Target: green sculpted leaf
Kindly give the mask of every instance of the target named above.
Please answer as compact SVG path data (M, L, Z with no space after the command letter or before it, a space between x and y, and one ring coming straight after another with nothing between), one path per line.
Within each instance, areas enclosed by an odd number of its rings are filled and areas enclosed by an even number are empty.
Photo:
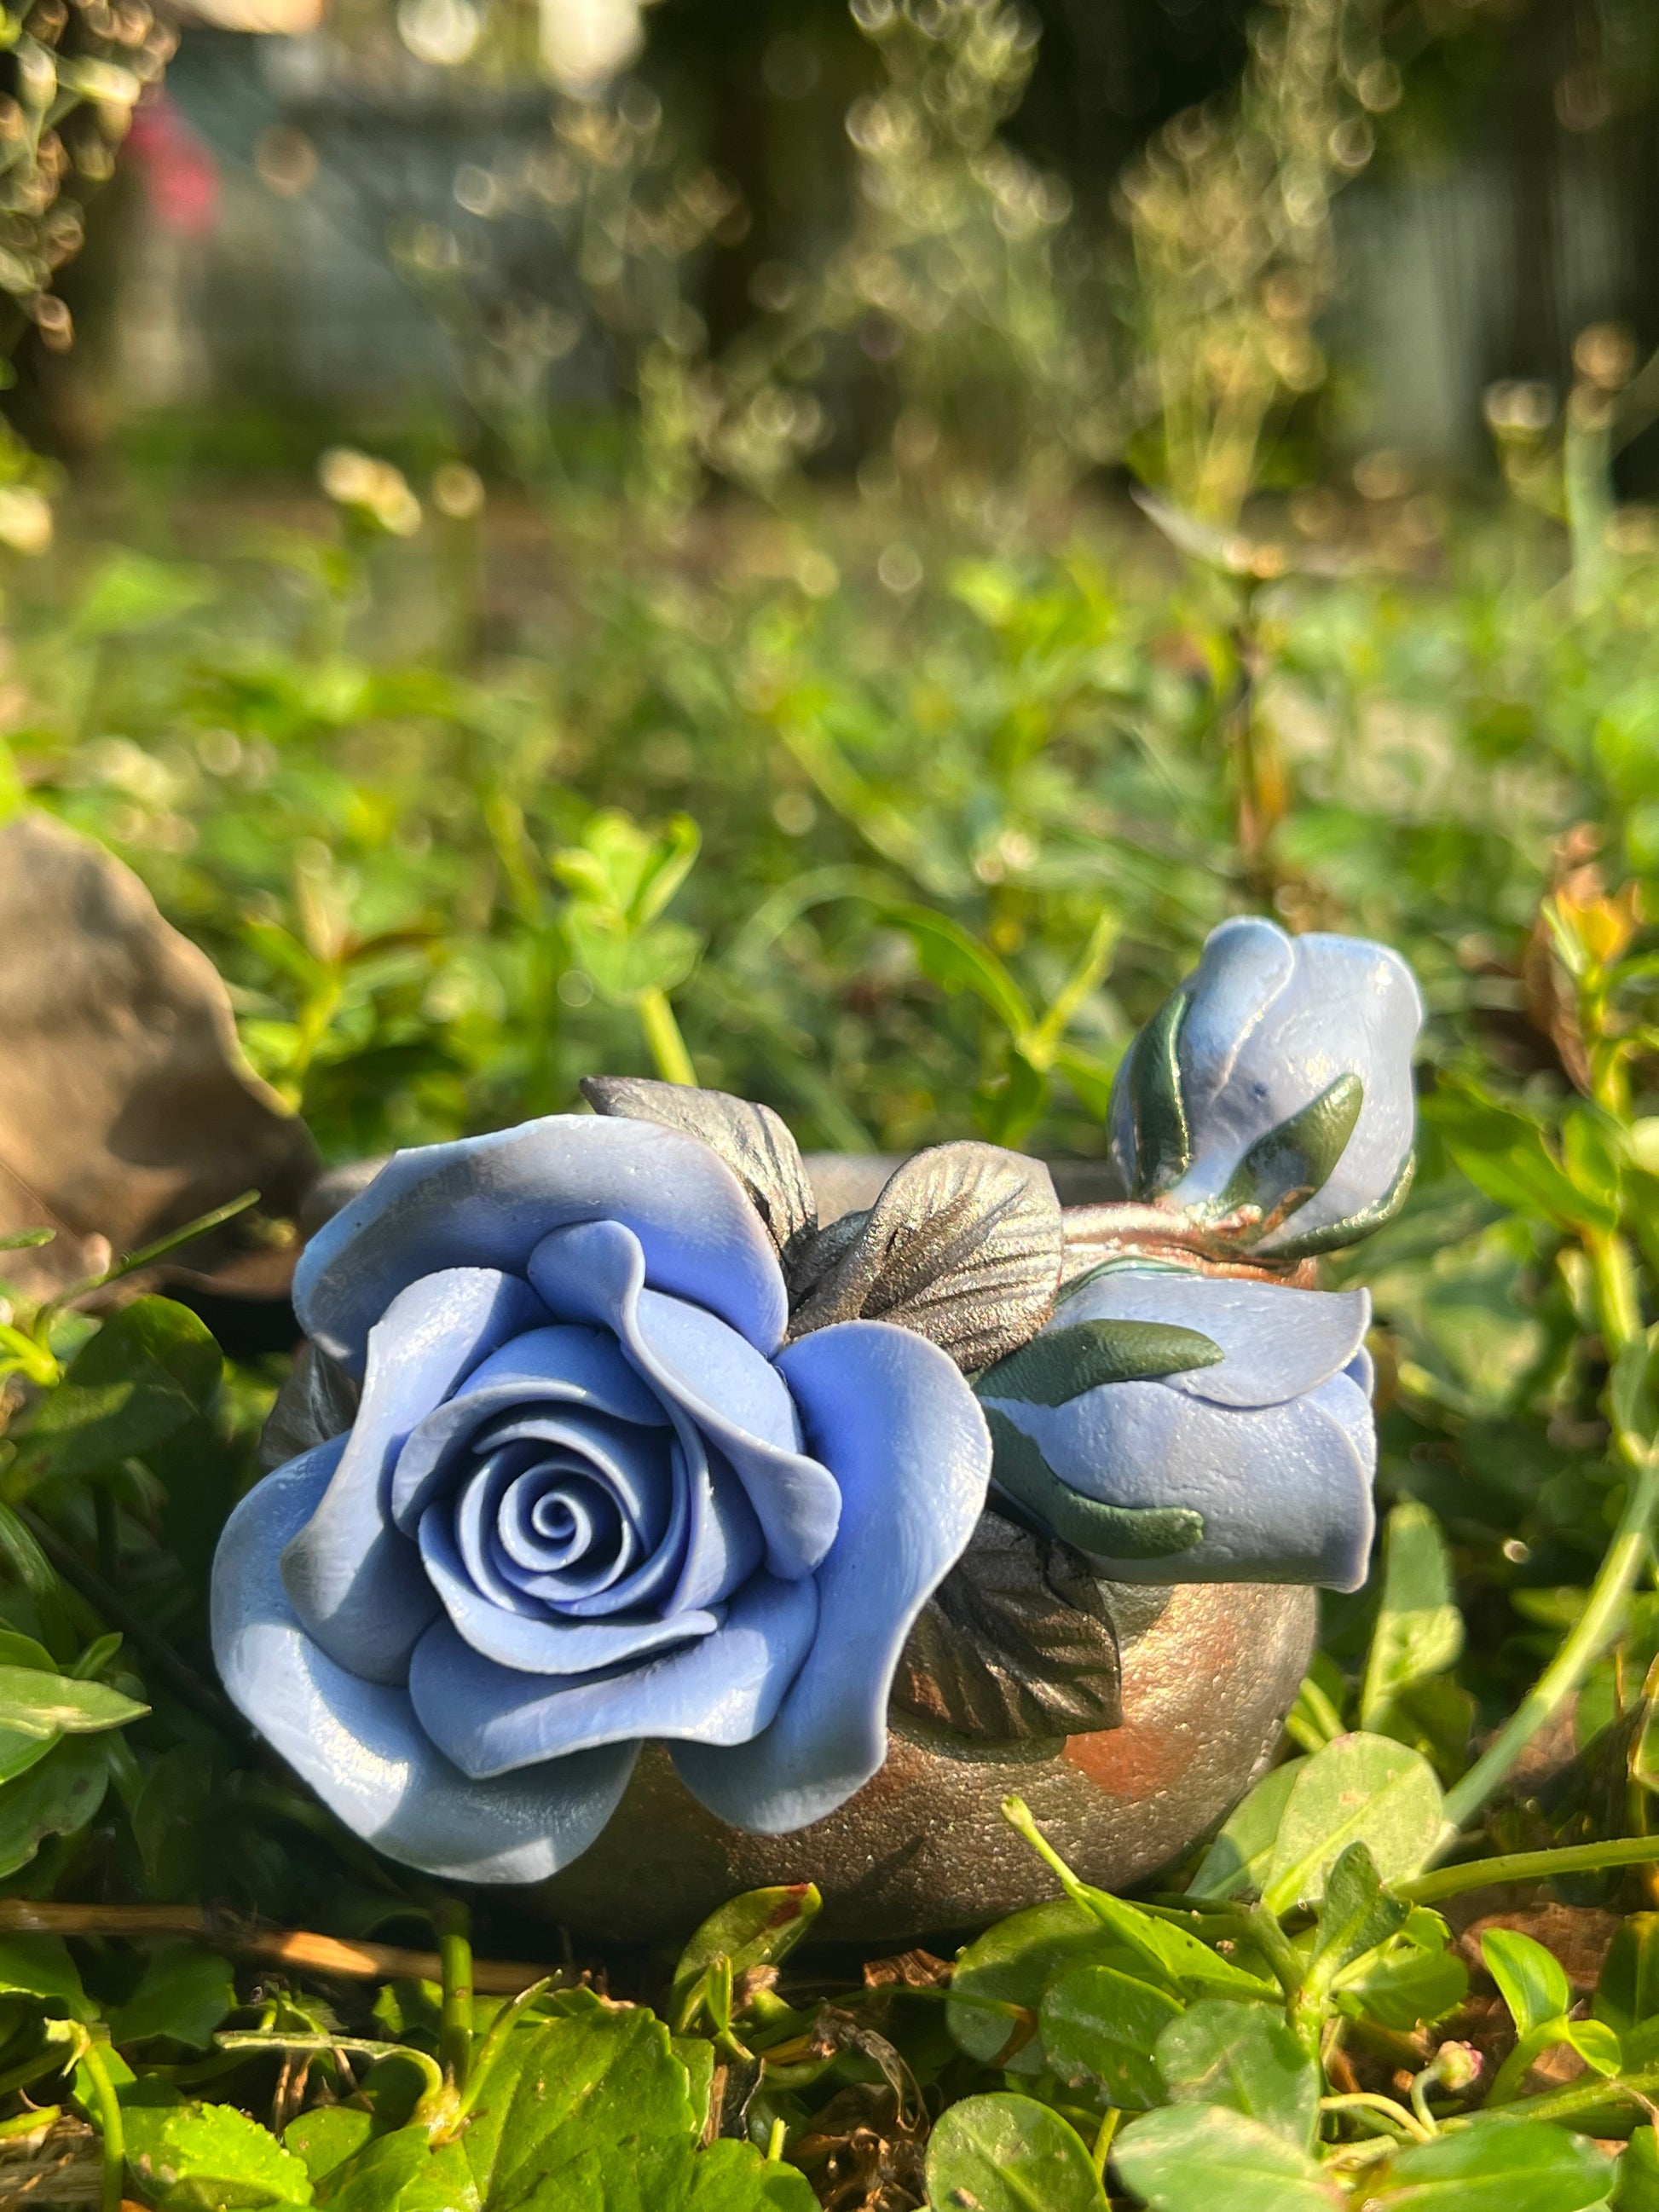
M1139 1978L1107 1966L1086 1966L1068 1969L1054 1981L1042 2001L1041 2024L1043 2044L1054 2073L1064 2081L1097 2089L1105 2102L1132 2110L1146 2109L1162 2101L1165 2088L1152 2052L1163 2031L1182 2016L1180 2000Z
M1206 1997L1164 2029L1156 2045L1156 2059L1171 2103L1222 2106L1260 2122L1306 2152L1312 2148L1318 2125L1320 2087L1317 2069L1281 2015L1262 2006Z
M1414 1156L1408 1153L1388 1190L1374 1203L1337 1222L1301 1236L1276 1241L1273 1247L1274 1261L1290 1262L1334 1251L1358 1243L1393 1220L1401 1210L1413 1182L1416 1164Z
M969 2098L945 2110L936 2124L930 2141L926 2167L929 2204L939 2208L971 2207L981 2212L1108 2212L1108 2201L1086 2148L1074 2129L1052 2109L1017 2094L1001 2093Z
M1381 1736L1356 1733L1338 1737L1311 1757L1299 1771L1282 1816L1263 1896L1270 1909L1281 1913L1297 1903L1316 1905L1323 1898L1328 1875L1349 1844L1365 1843L1379 1877L1388 1882L1418 1872L1438 1836L1443 1820L1442 1794L1432 1769L1420 1754Z
M1523 2125L1495 2118L1402 2150L1390 2160L1382 2187L1372 2183L1368 2197L1382 2212L1586 2212L1607 2202L1618 2170L1607 2155L1586 2140L1550 2123L1532 2122Z
M1199 1332L1177 1326L1143 1321L1102 1319L1046 1331L985 1371L974 1386L981 1398L1018 1401L1050 1406L1061 1404L1103 1384L1158 1377L1215 1364L1225 1357L1221 1346Z
M1326 2212L1347 2201L1304 2149L1271 2128L1224 2105L1170 2105L1149 2114L1124 2130L1115 2148L1114 2164L1121 2176L1155 2212Z
M1222 1194L1221 1206L1226 1210L1246 1205L1258 1206L1268 1224L1281 1221L1322 1188L1337 1165L1358 1121L1364 1101L1364 1085L1358 1075L1348 1073L1339 1078L1309 1104L1255 1142L1243 1155Z
M1119 1508L1085 1498L1062 1481L1049 1467L1038 1445L992 1405L984 1409L994 1446L994 1476L1000 1486L1060 1538L1090 1554L1123 1559L1157 1559L1189 1551L1203 1539L1203 1516L1187 1508Z
M1189 1002L1186 994L1177 991L1166 1001L1137 1038L1128 1068L1135 1146L1135 1172L1133 1195L1139 1199L1153 1198L1178 1181L1191 1164L1192 1145L1182 1086L1178 1054L1180 1029Z

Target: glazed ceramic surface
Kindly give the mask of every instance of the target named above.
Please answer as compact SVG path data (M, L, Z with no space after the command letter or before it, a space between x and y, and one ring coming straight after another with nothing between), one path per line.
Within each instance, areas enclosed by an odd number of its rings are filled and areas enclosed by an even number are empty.
M750 1835L718 1822L684 1790L660 1746L647 1748L599 1846L532 1893L537 1908L596 1938L667 1941L741 1889L811 1880L823 1892L823 1935L901 1945L933 1932L975 1927L1056 1894L1054 1879L1000 1814L1001 1797L1017 1790L1056 1847L1085 1879L1116 1890L1143 1881L1176 1859L1221 1820L1269 1760L1311 1653L1317 1600L1310 1588L1188 1583L1166 1589L1109 1585L1103 1590L1121 1642L1123 1723L1116 1729L1063 1739L974 1745L898 1711L890 1713L889 1755L882 1771L830 1817L787 1836Z

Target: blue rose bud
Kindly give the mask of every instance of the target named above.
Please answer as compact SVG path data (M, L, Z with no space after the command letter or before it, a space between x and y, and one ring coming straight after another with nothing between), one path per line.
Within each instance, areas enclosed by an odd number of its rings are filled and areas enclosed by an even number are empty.
M1152 1267L1103 1268L1061 1301L1051 1322L1029 1344L982 1374L976 1386L993 1431L994 1484L1016 1510L1091 1555L1107 1578L1130 1582L1237 1581L1358 1588L1366 1572L1374 1524L1375 1436L1370 1405L1372 1367L1363 1341L1370 1313L1367 1293L1308 1291L1272 1283Z
M1214 1218L1253 1206L1261 1219L1243 1239L1265 1256L1291 1260L1354 1241L1395 1211L1409 1183L1413 1127L1411 1057L1423 1010L1413 977L1397 953L1370 941L1319 933L1292 938L1267 920L1240 917L1211 933L1198 967L1134 1040L1114 1087L1110 1118L1112 1153L1132 1196Z

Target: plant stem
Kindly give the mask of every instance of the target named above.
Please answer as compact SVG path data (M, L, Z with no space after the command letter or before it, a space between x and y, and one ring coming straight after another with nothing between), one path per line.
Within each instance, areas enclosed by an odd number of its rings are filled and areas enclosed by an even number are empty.
M471 2055L473 1996L472 1962L468 1910L461 1899L445 1899L434 1909L434 1920L438 1939L442 1992L439 2056L447 2078L463 2092L465 2088Z
M1122 2115L1121 2107L1114 2106L1108 2108L1100 2124L1092 2149L1091 2158L1097 2177L1103 2183L1111 2147Z
M1508 1775L1533 1737L1565 1707L1620 1627L1629 1595L1650 1553L1652 1523L1659 1504L1659 1455L1650 1443L1613 1420L1613 1450L1632 1472L1625 1506L1580 1616L1538 1680L1475 1764L1448 1793L1444 1803L1445 1822L1434 1855L1451 1848L1458 1832L1481 1811ZM1628 1248L1618 1235L1587 1234L1583 1241L1591 1264L1601 1333L1611 1361L1642 1333Z
M696 1073L666 994L657 988L639 993L635 1004L644 1037L659 1074L664 1081L689 1087L696 1087Z
M1432 2131L1398 2102L1378 2093L1356 2092L1322 2097L1318 2101L1322 2112L1353 2112L1365 2118L1373 2116L1411 2138L1423 2142L1431 2139Z
M100 2212L120 2212L125 2195L125 2153L123 2116L113 2084L99 2045L88 2040L81 2057L92 2087L93 2100L102 2139L102 2181Z
M1497 1884L1550 1879L1559 1874L1592 1871L1659 1862L1659 1837L1626 1838L1473 1861L1393 1884L1396 1895L1409 1903L1428 1905L1467 1891Z

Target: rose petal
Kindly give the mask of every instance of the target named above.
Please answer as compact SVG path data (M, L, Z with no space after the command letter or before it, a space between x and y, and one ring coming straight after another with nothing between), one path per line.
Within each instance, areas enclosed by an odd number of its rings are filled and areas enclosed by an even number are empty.
M550 1310L568 1319L598 1322L615 1332L629 1357L663 1400L689 1419L734 1470L761 1524L769 1571L787 1581L808 1574L830 1551L841 1508L837 1485L822 1463L801 1451L787 1390L777 1373L711 1316L646 1288L644 1257L638 1240L619 1222L597 1222L555 1232L531 1256L528 1273Z
M1225 1352L1222 1362L1163 1376L1163 1386L1217 1405L1250 1407L1296 1399L1344 1369L1362 1346L1370 1315L1369 1293L1308 1291L1275 1284L1160 1270L1112 1269L1093 1278L1061 1302L1049 1327L1057 1330L1090 1320L1135 1320L1182 1327L1206 1334Z
M313 1516L344 1448L336 1438L265 1478L235 1509L222 1534L215 1563L212 1594L214 1654L225 1687L238 1708L347 1827L394 1859L447 1879L488 1883L538 1882L571 1863L599 1834L626 1788L639 1747L632 1742L587 1752L483 1784L466 1778L442 1757L420 1729L406 1691L364 1681L334 1663L301 1629L276 1565L283 1547Z
M306 1334L355 1374L361 1373L368 1331L395 1296L415 1278L454 1265L484 1265L521 1275L531 1253L551 1230L575 1222L613 1221L627 1224L639 1238L650 1284L708 1307L767 1353L782 1339L787 1304L778 1258L767 1231L734 1173L699 1139L650 1122L583 1115L549 1116L513 1129L396 1154L365 1191L322 1227L301 1255L295 1282L295 1307Z
M672 1653L556 1686L482 1656L444 1620L428 1631L411 1662L410 1694L424 1728L463 1771L485 1779L607 1744L637 1739L690 1737L710 1743L740 1743L768 1724L812 1641L817 1621L817 1595L811 1581L787 1583L760 1573L733 1598L723 1624L714 1632Z
M399 1292L369 1336L363 1396L336 1473L309 1525L297 1534L283 1558L283 1577L301 1622L336 1662L371 1680L397 1684L405 1678L410 1651L437 1610L413 1547L388 1522L390 1470L411 1430L496 1348L544 1316L527 1284L489 1269L458 1267L425 1275Z
M991 1459L989 1432L971 1390L948 1356L922 1338L886 1323L857 1321L830 1326L789 1346L777 1363L799 1407L808 1442L832 1470L842 1492L842 1513L835 1546L817 1572L822 1630L772 1724L751 1741L726 1750L695 1741L678 1746L672 1755L684 1780L717 1816L749 1831L775 1834L803 1826L832 1811L874 1773L885 1758L887 1699L899 1656L915 1616L967 1545L984 1504Z
M1101 1572L1127 1582L1229 1581L1318 1583L1341 1590L1357 1588L1364 1578L1374 1523L1375 1433L1364 1395L1343 1374L1291 1404L1241 1410L1216 1407L1153 1382L1107 1384L1056 1407L1008 1401L999 1409L1039 1446L1054 1474L1082 1495L1118 1506L1194 1509L1205 1520L1205 1536L1189 1551L1152 1561L1101 1560Z
M696 1641L720 1626L720 1614L705 1610L685 1612L666 1620L570 1621L538 1610L533 1617L505 1610L489 1601L472 1583L449 1530L446 1509L433 1506L423 1517L420 1535L421 1555L428 1575L457 1632L474 1650L508 1668L541 1675L578 1675L635 1660L670 1645Z
M414 1537L425 1509L447 1491L478 1447L474 1440L498 1420L530 1418L539 1411L557 1417L568 1407L659 1431L669 1426L668 1411L627 1360L611 1335L589 1328L567 1326L532 1329L519 1335L477 1367L458 1394L431 1409L405 1440L390 1482L390 1510L404 1534Z

